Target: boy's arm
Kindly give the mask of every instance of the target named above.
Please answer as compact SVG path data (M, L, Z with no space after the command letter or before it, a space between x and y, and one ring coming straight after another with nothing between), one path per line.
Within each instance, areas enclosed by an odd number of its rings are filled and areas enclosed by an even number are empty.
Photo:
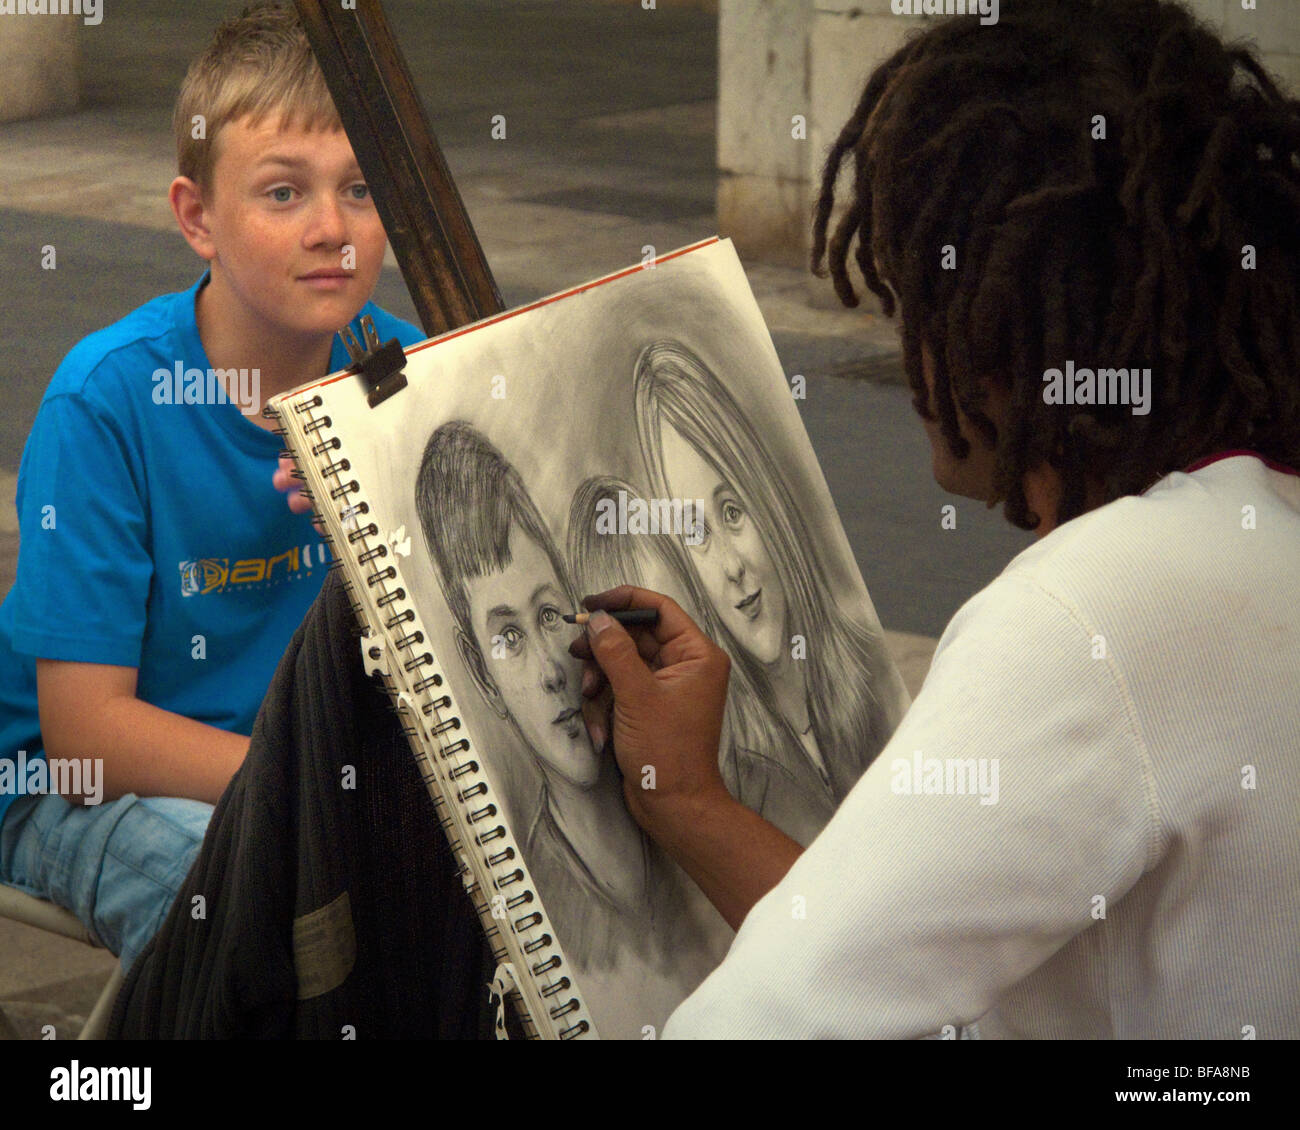
M145 489L149 476L140 461L141 437L131 418L133 388L109 368L101 385L92 382L85 392L47 394L31 431L19 477L20 552L13 592L15 650L35 657L38 707L43 745L49 758L102 758L104 799L132 792L216 801L247 751L248 737L224 732L136 699L137 676L154 567L150 550L151 520Z
M107 801L126 795L187 797L215 804L247 753L250 738L213 727L136 699L137 669L103 664L36 659L41 730L47 757L68 759L90 757L102 759L102 800ZM69 802L85 798L63 794Z

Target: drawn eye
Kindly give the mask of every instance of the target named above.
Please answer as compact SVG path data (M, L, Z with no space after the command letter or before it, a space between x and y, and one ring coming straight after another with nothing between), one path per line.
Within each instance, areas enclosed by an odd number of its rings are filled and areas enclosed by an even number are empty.
M740 525L745 515L743 508L735 500L727 500L722 507L722 517L725 525L733 529Z
M538 617L541 626L548 629L553 629L562 623L562 616L558 609L551 605L545 605L539 610Z
M707 520L697 517L694 522L687 530L685 536L685 541L687 545L697 550L701 550L707 547L711 533L711 528Z
M524 637L522 631L517 627L512 625L504 628L500 634L502 639L507 647L513 650L521 643Z

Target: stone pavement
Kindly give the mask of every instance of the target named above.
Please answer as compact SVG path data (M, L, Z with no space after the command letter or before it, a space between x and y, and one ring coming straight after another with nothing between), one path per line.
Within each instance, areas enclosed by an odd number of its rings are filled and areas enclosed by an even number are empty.
M661 0L653 14L633 4L572 0L385 2L507 304L533 299L636 262L647 244L663 252L714 234L716 21L706 1ZM0 356L6 359L0 441L0 594L12 584L18 542L12 503L21 449L49 375L75 340L156 294L189 286L200 266L178 236L164 196L174 172L169 109L187 60L201 48L218 19L242 3L118 0L99 27L84 35L83 110L72 115L0 126ZM801 410L889 639L913 692L925 674L936 635L961 602L992 578L1028 539L976 504L947 498L930 481L928 446L902 386L895 330L881 318L840 307L826 282L801 271L747 263L747 272L787 371L808 377L808 400ZM110 954L0 920L0 1034L34 1038L51 1022L61 1038L74 1034L112 967ZM399 274L387 269L376 299L396 313L412 316ZM958 531L939 532L939 505L958 505ZM40 248L48 242L58 246L58 271L39 271ZM507 116L507 140L490 139L491 117Z

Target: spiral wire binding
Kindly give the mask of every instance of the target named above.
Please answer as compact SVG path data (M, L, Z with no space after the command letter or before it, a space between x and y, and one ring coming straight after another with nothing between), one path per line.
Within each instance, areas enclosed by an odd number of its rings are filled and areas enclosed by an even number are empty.
M341 568L345 549L362 572L368 594L380 612L381 634L356 596L352 579L342 581L352 610L365 636L374 635L366 654L377 663L384 657L384 634L391 638L391 655L410 679L409 695L387 671L377 671L390 700L390 708L399 715L416 713L411 695L425 696L414 722L432 719L423 732L432 745L422 745L420 725L402 726L454 857L459 861L459 874L477 910L497 964L513 960L500 930L502 917L509 922L526 961L515 966L527 969L557 1037L565 1041L594 1031L585 1006L576 995L561 997L575 986L561 971L565 962L550 932L527 937L547 924L538 910L522 911L537 899L512 843L505 825L493 819L500 813L466 736L440 743L461 730L461 717L447 713L455 708L430 651L415 651L426 640L415 609L408 603L394 565L376 565L390 554L374 521L358 522L371 512L357 481L348 476L352 466L346 457L335 457L342 440L329 434L331 417L313 414L323 403L319 394L299 394L297 399L275 398L264 407L262 415L277 422L274 432L289 441L282 407L307 420L298 427L320 475L329 487L329 501L341 507L336 517L347 531L345 546L337 546L333 534L323 535L333 555L329 568ZM449 793L460 808L476 854L491 873L500 913L495 916L466 856L467 846L448 801ZM516 990L517 1013L527 1035L537 1037L536 1018ZM306 483L302 470L293 469L293 477ZM435 756L443 765L444 782L440 779ZM288 448L281 455L296 457Z

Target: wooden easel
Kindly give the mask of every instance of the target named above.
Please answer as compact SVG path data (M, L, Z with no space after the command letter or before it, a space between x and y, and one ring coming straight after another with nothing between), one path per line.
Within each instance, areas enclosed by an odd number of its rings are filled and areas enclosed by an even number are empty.
M293 0L377 208L425 333L433 336L505 310L504 305L477 238L379 0L355 0L355 6L347 9L335 0ZM509 959L499 932L500 923L491 916L484 893L475 885L469 892L483 925L488 944L497 963ZM537 1032L516 990L511 992L510 1035L536 1038Z
M477 238L379 0L357 0L349 7L336 0L293 0L299 14L381 218L425 333L432 336L504 310L504 305Z

